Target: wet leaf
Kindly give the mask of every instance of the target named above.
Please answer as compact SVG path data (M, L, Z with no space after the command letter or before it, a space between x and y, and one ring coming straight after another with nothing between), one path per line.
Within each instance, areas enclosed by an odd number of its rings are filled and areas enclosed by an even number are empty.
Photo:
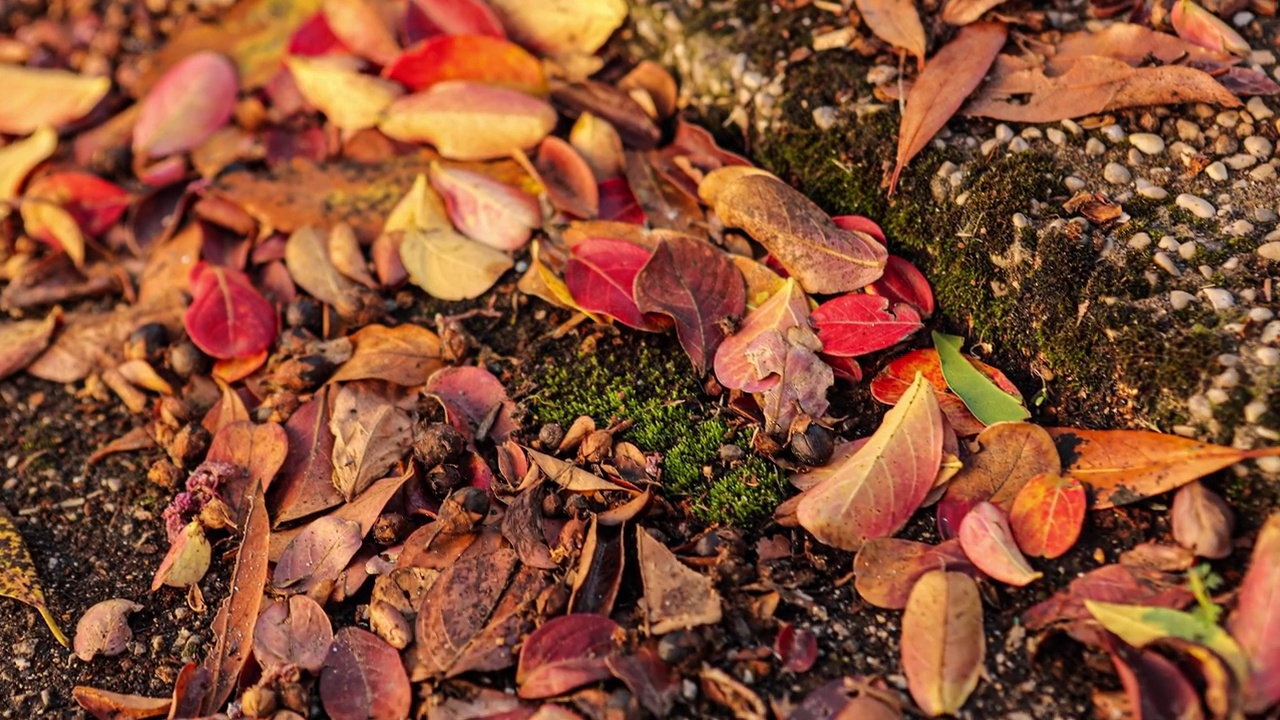
M1248 677L1250 660L1240 645L1223 629L1206 621L1194 614L1169 608L1115 603L1086 599L1083 604L1092 617L1106 629L1134 647L1142 648L1155 641L1166 638L1176 638L1204 646L1220 655L1237 677Z
M926 573L935 570L974 573L973 565L964 554L957 540L949 540L937 546L895 538L880 538L867 541L858 551L854 559L855 588L862 599L871 605L887 609L899 610L905 607L911 591L918 579Z
M381 66L392 62L401 50L393 32L387 25L377 6L369 0L323 0L322 10L328 26L346 49Z
M1083 485L1073 477L1060 475L1052 470L1033 476L1017 493L1012 503L1009 520L1019 548L1030 556L1051 559L1065 554L1076 542L1082 529L1088 502Z
M517 250L527 243L534 229L541 227L542 215L537 199L525 191L477 172L446 167L434 162L430 174L431 184L444 200L450 221L463 235L498 250Z
M1234 514L1224 499L1196 480L1181 487L1175 494L1169 516L1173 537L1183 547L1193 550L1196 556L1213 559L1222 559L1232 554L1232 535L1234 528Z
M58 69L38 68L0 63L0 86L5 88L5 102L0 109L0 134L25 135L52 127L61 126L84 116L104 98L110 89L112 81L107 77L89 77Z
M411 34L423 37L438 35L483 35L498 38L506 38L506 33L497 17L483 0L412 0L406 22Z
M628 9L625 0L545 0L536 4L515 0L489 0L489 4L513 40L537 53L554 56L577 54L592 55L626 19Z
M398 652L378 636L356 627L346 627L335 633L333 644L320 675L319 692L325 712L334 720L399 720L409 716L412 698L412 690Z
M602 615L575 614L550 619L526 638L521 648L516 677L519 697L533 699L550 698L566 694L574 689L609 677L611 673L605 662L607 657L619 651L626 632L617 623Z
M331 305L343 318L361 318L381 300L367 289L343 275L332 262L326 233L318 228L309 225L298 228L291 234L285 244L284 253L285 264L294 282L318 300Z
M1011 511L1016 497L1027 482L1042 473L1060 473L1061 462L1052 438L1042 427L1028 423L999 423L988 428L978 435L976 442L979 447L949 484L937 512L939 530L945 537L957 530L960 522L971 507L978 502L988 500L1002 509Z
M320 57L289 57L286 64L306 102L324 114L335 127L350 132L373 127L377 124L383 111L404 92L399 85L391 81L361 73L358 62L347 56L324 56Z
M576 303L584 309L609 316L628 326L643 330L654 331L662 327L656 316L647 316L639 310L633 294L636 277L651 257L650 251L636 244L612 238L596 237L574 245L564 271L564 279Z
M780 335L784 338L791 329L808 326L809 301L798 283L788 278L771 297L746 316L740 327L725 339L715 353L713 368L717 379L723 386L748 392L762 392L779 383L777 373L760 374L756 363L751 360L768 338Z
M543 96L549 91L541 62L523 48L501 37L467 34L463 35L443 35L430 38L406 50L383 70L383 76L407 86L411 92L421 91L439 82L459 80L500 86L532 95Z
M1025 420L1030 414L1020 399L1006 392L964 358L960 351L962 338L943 334L935 331L932 335L942 371L949 388L959 396L966 406L980 422L989 425L999 422Z
M850 293L825 302L813 311L811 319L822 345L822 350L825 354L837 356L859 356L891 347L923 327L920 316L911 305L897 304L891 310L889 299L868 294Z
M1245 450L1210 444L1176 436L1141 430L1088 430L1069 428L1046 428L1061 452L1064 470L1090 487L1093 492L1092 509L1102 509L1126 504L1168 491L1245 459L1280 455L1280 447Z
M868 28L878 37L894 46L905 50L915 56L920 66L924 66L926 47L925 32L913 0L855 0L856 6Z
M899 130L895 166L889 182L889 194L893 193L902 171L910 160L923 149L980 84L1007 38L1007 27L994 21L969 25L961 29L955 38L936 53L927 63L908 93Z
M691 360L698 375L703 373L726 335L725 324L745 313L745 286L742 275L724 253L701 239L680 235L673 235L661 241L634 281L634 291L637 307L643 313L659 312L670 316L675 322L679 341Z
M976 583L965 574L932 570L920 578L911 593L902 618L901 662L911 696L926 715L956 714L976 687L984 668L985 642L980 594Z
M295 588L301 592L307 592L312 588L333 582L360 548L362 541L359 523L330 516L325 516L312 521L285 547L274 570L272 582L277 589Z
M140 103L140 111L134 127L132 147L135 153L157 158L192 149L205 141L229 121L233 112L239 88L235 66L223 55L212 52L198 52L169 69L150 90Z
M818 294L843 293L863 287L882 276L887 256L884 247L864 233L841 229L814 203L781 180L766 174L748 174L729 182L715 197L714 206L716 213L726 225L741 228L758 241L797 279L807 292Z
M165 557L158 568L151 586L152 593L162 586L183 588L196 584L202 579L208 570L212 559L212 547L199 520L192 520L173 541Z
M992 503L984 501L973 506L960 523L958 537L965 554L978 569L995 580L1019 587L1029 584L1044 575L1029 566L1025 558L1019 550L1004 513Z
M143 606L126 599L116 598L99 602L88 609L78 622L73 644L74 652L82 661L89 662L99 654L110 657L122 653L133 636L132 631L128 624L128 615L143 609Z
M372 381L358 381L345 384L335 396L329 427L333 434L333 483L349 502L375 481L384 476L391 467L405 456L412 441L412 419L405 405L413 402L391 388Z
M487 291L514 263L505 253L467 238L451 230L422 231L412 230L406 232L400 248L400 256L411 281L432 296L444 300L462 300L477 297Z
M329 427L329 388L322 388L314 397L292 414L284 427L288 441L288 452L278 480L273 485L270 500L273 521L277 524L297 519L338 504L344 500L332 483L333 467L332 461L334 436Z
M439 337L433 332L420 326L409 324L392 327L374 324L363 328L351 336L355 349L351 357L330 377L330 382L341 382L366 379L382 380L406 387L412 387L424 384L429 376L443 366Z
M497 442L503 442L519 428L514 419L515 407L501 381L485 368L473 366L446 367L434 372L428 379L422 391L435 395L452 411L461 412L472 428L478 428L488 423L486 436Z
M1280 513L1273 512L1266 521L1258 535L1251 556L1248 569L1239 587L1237 607L1228 619L1228 627L1251 663L1252 671L1247 687L1246 712L1261 712L1280 701Z
M62 312L54 310L41 320L8 321L0 325L0 379L21 371L47 348L62 318Z
M96 718L114 720L140 720L168 715L173 702L171 698L153 698L137 695L117 693L85 686L75 686L72 691L72 696L81 707Z
M649 632L656 635L718 623L722 616L721 599L712 580L681 563L670 550L642 527L637 529L637 557L645 594L640 602Z
M841 464L834 473L805 493L797 508L798 521L823 543L847 550L857 550L868 540L892 535L900 529L920 505L932 487L942 460L942 418L933 389L920 375L885 417L881 425L865 444Z
M284 599L273 601L264 608L256 620L253 641L254 658L265 668L294 665L312 673L319 673L329 653L333 635L330 619L320 604L306 594L296 594Z
M1243 57L1248 57L1252 50L1247 41L1229 25L1215 15L1191 0L1176 0L1170 10L1169 19L1178 36L1200 46L1213 51L1226 52Z
M448 81L435 84L426 90L403 97L387 108L379 129L390 138L405 142L425 142L434 146L443 157L456 160L485 160L509 156L518 150L527 150L546 137L555 126L557 116L555 110L546 102L515 90L465 81ZM485 132L476 132L477 127L483 127Z
M935 305L932 290L926 278L914 265L904 259L894 255L888 255L883 276L865 288L867 294L882 296L892 303L908 303L913 306L926 317L933 313Z
M235 358L252 356L269 348L277 335L278 321L274 307L255 289L247 276L238 270L200 263L193 270L191 284L192 301L184 316L184 324L191 339L202 351L215 358Z

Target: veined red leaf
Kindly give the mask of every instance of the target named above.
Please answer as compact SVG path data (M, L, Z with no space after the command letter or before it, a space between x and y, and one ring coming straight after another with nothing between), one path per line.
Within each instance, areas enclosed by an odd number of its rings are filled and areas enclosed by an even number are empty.
M58 204L70 214L86 235L99 236L116 223L128 208L133 199L133 195L117 185L92 174L73 171L49 173L34 180L27 188L24 194L25 199L37 198Z
M1019 548L1028 555L1052 559L1065 554L1075 543L1082 529L1088 502L1083 485L1075 478L1048 471L1031 478L1018 492L1013 501L1010 513L1010 524Z
M1102 509L1126 504L1168 491L1245 459L1280 455L1280 446L1247 450L1210 444L1176 436L1141 430L1086 430L1070 428L1047 428L1062 456L1064 469L1094 490L1092 509Z
M410 0L406 21L406 33L414 40L440 35L481 35L505 39L506 33L496 15L483 0Z
M403 97L389 106L378 128L389 137L399 141L431 143L446 158L460 160L486 160L508 156L519 150L527 150L547 136L557 123L557 113L547 102L517 91L495 86L463 81L439 82L424 91Z
M913 0L855 0L859 12L870 30L878 37L894 46L905 50L916 57L919 65L923 68L926 49L926 39L923 26Z
M379 120L384 109L404 93L397 83L359 72L360 61L348 56L322 56L318 57L292 57L284 60L304 99L312 106L322 112L335 127L345 131L354 131L374 127Z
M376 5L368 0L323 0L323 12L330 29L346 47L356 54L381 66L391 63L400 51L392 29L388 27Z
M909 303L914 306L926 317L933 313L935 306L932 290L926 278L916 267L906 260L890 254L887 259L884 274L877 280L866 287L865 293L882 296L894 303Z
M222 54L205 51L193 54L167 71L142 100L133 135L133 148L136 153L157 158L188 150L200 145L228 122L233 114L239 88L235 65Z
M545 96L548 91L547 81L540 61L523 48L503 38L483 35L443 35L430 38L402 52L383 71L383 76L401 83L415 93L443 81L467 81L495 85L534 95Z
M917 372L922 373L938 393L939 405L958 435L964 437L978 434L986 427L970 413L960 398L948 389L938 358L937 351L931 348L913 351L892 360L870 383L870 391L876 400L885 404L893 404L897 402ZM1020 397L1017 389L998 369L968 356L968 361L990 378L1003 390Z
M600 182L598 187L599 199L599 207L598 218L602 220L610 220L642 225L646 222L646 216L637 199L630 189L630 185L625 177L619 176L610 178Z
M546 622L526 638L520 652L516 678L520 698L546 698L559 696L584 685L610 677L610 671L604 660L621 649L621 641L627 635L620 625L605 616L590 614L573 614L552 619Z
M281 590L291 588L304 593L316 586L322 587L334 581L359 549L363 541L359 523L331 516L323 516L311 522L291 540L282 553L275 567L272 578L273 587Z
M984 430L975 440L979 448L966 462L965 466L951 481L937 511L939 531L943 537L949 537L957 531L961 520L976 503L988 500L1004 510L1010 510L1017 495L1029 480L1043 473L1060 473L1061 463L1051 436L1040 426L1028 423L999 423Z
M956 714L976 687L983 672L985 647L981 600L977 584L967 575L936 570L923 575L911 591L902 620L901 651L902 669L907 678L908 688L917 705L928 715Z
M658 317L645 315L638 309L633 292L636 277L652 255L647 249L626 241L610 238L591 238L574 246L564 271L564 279L576 303L584 309L610 316L627 325L642 330L655 331L663 325Z
M319 682L319 693L325 712L334 720L400 720L409 716L412 702L412 688L397 650L375 634L356 627L344 627L335 634L333 644L321 670Z
M541 226L542 216L537 199L525 191L477 172L447 167L433 162L430 171L430 183L444 200L450 220L461 233L474 240L499 250L517 250L528 242L533 229Z
M879 224L867 217L858 215L847 215L843 216L832 216L832 221L840 228L864 233L870 236L882 245L887 245L886 236Z
M984 501L973 506L960 523L958 537L965 554L976 567L995 580L1008 584L1022 587L1044 575L1031 568L1019 550L1003 511L991 503Z
M87 77L63 70L39 68L0 63L0 87L4 87L5 101L0 106L0 134L26 135L44 127L60 126L82 117L95 107L110 90L111 80L107 77Z
M238 270L208 265L202 262L193 269L191 275L192 301L184 316L184 323L188 334L194 343L210 356L221 359L251 356L269 348L278 333L278 320L274 307L255 289L247 276Z
M801 525L826 544L846 550L858 550L867 540L894 535L918 508L932 487L941 464L943 435L942 418L933 388L920 375L900 400L885 416L881 425L866 443L826 479L807 491L797 507L797 517Z
M825 354L839 356L859 356L891 347L923 327L920 316L912 306L898 303L890 311L888 298L859 293L849 293L826 302L812 312L811 320L822 343L822 350Z
M806 325L809 315L809 302L800 285L789 278L771 297L748 315L738 330L724 340L714 355L714 370L717 380L726 387L751 392L763 392L779 382L776 374L759 375L756 366L751 360L752 350L762 341L762 337L769 332L786 333L789 329Z
M682 235L672 235L662 241L636 277L633 288L638 309L644 313L660 312L669 315L675 321L678 338L691 360L698 375L702 374L726 335L725 323L741 316L745 310L745 286L742 275L724 253L704 240Z
M889 193L893 193L901 173L906 165L946 123L981 82L1007 37L1006 25L996 22L981 22L963 27L954 39L935 54L927 63L907 95L904 112L900 124L895 167L890 178Z
M320 673L334 637L330 619L317 601L304 594L295 594L283 600L274 601L267 605L257 617L253 635L253 650L257 662L265 668L294 665L313 673Z

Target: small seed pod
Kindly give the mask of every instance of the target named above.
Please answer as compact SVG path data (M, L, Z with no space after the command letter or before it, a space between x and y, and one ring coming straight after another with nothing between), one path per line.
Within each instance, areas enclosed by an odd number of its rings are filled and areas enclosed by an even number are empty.
M579 449L580 456L584 461L594 463L602 462L610 457L613 451L613 434L606 430L598 430L589 433L583 441Z
M151 362L160 358L169 342L168 332L164 325L157 323L149 323L141 326L132 331L126 340L123 353L126 360L143 360Z
M460 456L466 446L466 440L458 430L445 423L432 423L424 425L420 424L416 429L413 450L415 456L425 469L429 470L443 463L451 462Z
M431 494L437 497L445 497L462 485L464 479L456 466L452 465L437 465L428 472L425 479L426 487Z
M399 542L409 533L409 521L402 513L388 512L380 515L375 522L372 528L372 535L375 542L384 546L394 545Z
M175 489L183 479L185 474L183 470L167 459L161 459L152 464L148 471L148 479L152 482L161 487L168 489Z
M831 431L815 423L809 423L803 429L792 434L789 447L793 456L797 461L810 466L823 466L829 461L834 449L834 437Z
M183 378L208 373L212 366L212 359L189 341L185 341L170 346L168 354L168 361L170 369L179 376Z
M202 460L207 452L212 441L212 437L208 430L196 423L189 423L178 430L169 444L165 449L174 464L186 468L192 468Z
M540 428L538 436L538 441L542 448L555 451L563 440L565 435L564 428L558 423L547 423Z
M381 600L374 600L369 607L370 629L397 650L405 649L413 636L413 629L402 614L393 605Z
M319 332L322 324L323 312L321 305L315 300L309 296L299 295L288 305L285 311L285 322L289 327L306 329Z
M253 718L265 718L271 716L277 708L277 699L275 691L265 687L255 685L245 690L241 698L241 709L245 716Z

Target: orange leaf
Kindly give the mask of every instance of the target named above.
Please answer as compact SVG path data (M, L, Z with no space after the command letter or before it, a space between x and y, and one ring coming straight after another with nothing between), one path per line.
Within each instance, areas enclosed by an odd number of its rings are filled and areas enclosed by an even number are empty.
M856 5L868 27L876 36L896 47L903 49L915 56L919 64L923 67L926 49L926 39L924 29L913 0L855 0Z
M1025 484L1014 499L1010 515L1010 522L1014 536L1021 550L1028 555L1051 559L1061 556L1074 545L1082 529L1087 505L1087 498L1082 484L1073 477L1060 475L1055 472L1045 472L1034 477Z
M925 713L931 716L956 713L974 690L983 671L985 646L980 595L976 583L965 574L935 570L922 576L911 592L902 620L901 663L912 697Z
M383 70L383 76L402 83L412 91L420 91L442 81L463 80L497 85L535 95L545 96L549 90L541 62L526 50L511 42L501 38L476 35L455 35L430 38L403 52Z
M1246 459L1280 455L1280 447L1245 450L1210 444L1182 437L1141 430L1086 430L1071 428L1047 428L1062 456L1064 469L1090 487L1094 494L1091 509L1103 509L1130 503L1177 488L1189 482Z
M106 77L87 77L63 70L26 67L0 63L0 87L4 88L4 102L0 104L0 134L24 135L44 126L59 126L80 118L94 108L110 89L111 81Z
M393 139L408 142L432 143L444 158L462 160L486 160L507 156L535 145L550 133L557 121L556 111L544 101L514 90L464 81L449 81L436 84L424 91L400 98L388 107L379 129Z
M960 522L974 504L988 500L1005 511L1009 510L1017 494L1028 480L1044 472L1060 473L1061 463L1052 439L1039 425L1019 423L998 423L980 433L976 440L981 449L968 459L965 466L950 483L938 509L938 522L940 531L945 537L958 528Z

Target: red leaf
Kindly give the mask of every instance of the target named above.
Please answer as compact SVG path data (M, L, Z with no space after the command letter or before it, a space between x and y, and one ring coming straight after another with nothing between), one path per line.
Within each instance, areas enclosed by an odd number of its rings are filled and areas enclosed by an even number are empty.
M301 56L306 57L323 55L333 52L340 52L346 50L341 41L333 32L323 12L318 12L296 29L290 37L286 52L290 56Z
M808 299L796 282L788 280L767 300L745 317L740 327L721 344L714 357L714 371L718 381L726 387L751 392L764 392L778 383L778 371L782 370L781 364L775 362L773 372L760 372L767 368L763 350L776 361L778 355L776 346L797 327L807 329L809 312ZM781 352L785 359L785 342Z
M812 668L817 659L818 649L817 641L813 632L805 628L799 628L789 623L784 623L775 640L774 647L774 654L782 661L784 669L799 673L805 672Z
M1087 497L1082 484L1073 478L1048 471L1031 478L1016 495L1010 513L1010 522L1014 536L1021 550L1029 555L1051 559L1061 556L1074 545L1082 529L1087 505Z
M633 293L635 278L651 256L649 251L630 242L609 238L591 238L574 246L564 271L564 279L575 301L583 309L608 315L627 325L641 330L656 331L663 326L657 317L647 317L638 309Z
M555 697L587 684L609 677L611 673L605 662L606 658L618 650L626 634L619 625L607 617L589 614L574 614L550 620L529 635L522 646L516 676L520 697L533 699Z
M235 66L223 55L207 51L193 54L167 71L141 102L133 137L134 153L157 158L188 150L200 145L231 119L239 89Z
M745 310L745 285L742 275L724 253L707 242L690 236L674 235L661 241L651 257L635 278L634 292L638 308L645 313L663 313L673 318L681 345L689 356L697 374L701 375L726 335L725 322L742 315Z
M191 272L192 303L183 317L187 333L198 347L212 357L223 359L250 356L266 350L276 338L278 325L275 309L253 286L245 274L233 269L211 266L201 262Z
M909 385L917 372L922 373L938 394L939 405L957 434L962 437L976 435L986 427L972 415L958 396L949 390L940 367L937 351L930 348L913 351L891 361L870 383L871 394L879 402L890 405L895 404ZM971 363L990 378L1003 390L1020 398L1018 390L999 370L973 358L969 358Z
M1264 524L1255 543L1248 570L1239 588L1237 608L1230 618L1227 626L1249 657L1253 669L1244 709L1251 713L1263 711L1280 700L1280 513L1273 513Z
M99 236L116 223L128 208L133 199L133 195L113 183L88 173L70 171L53 173L41 177L30 184L24 194L25 198L40 198L54 202L70 213L80 227L87 235Z
M506 33L497 17L483 0L410 0L406 21L406 32L413 41L437 35L467 35L506 38Z
M411 686L397 651L376 635L355 627L346 627L337 632L320 676L319 691L324 710L334 720L399 720L409 716L412 696Z
M487 369L473 366L446 367L431 374L422 391L435 395L452 411L460 411L471 426L466 432L489 421L487 436L498 442L504 442L518 427L513 418L514 406L501 382Z
M896 538L881 538L867 541L854 557L855 588L862 599L873 606L897 610L904 608L916 581L927 572L939 569L977 575L977 571L959 546L959 540L951 539L937 546Z
M811 317L825 354L839 356L858 356L891 347L923 327L919 314L908 304L897 304L890 312L888 299L861 293L850 293L826 302L812 312Z
M383 70L383 76L401 82L413 92L423 90L437 83L452 80L464 80L501 86L535 95L546 95L547 83L540 61L523 48L500 37L477 35L445 36L429 38L401 53Z
M936 307L932 291L926 278L914 265L902 258L889 254L883 276L864 289L869 294L882 296L894 303L905 302L915 306L926 316L931 315Z
M1044 575L1031 568L1017 546L1004 513L992 503L984 501L975 505L961 521L958 537L966 555L976 567L994 579L1004 583L1022 587Z
M832 221L842 229L861 232L869 235L883 245L887 244L886 236L880 226L874 221L867 217L855 215L847 215L845 216L832 216Z
M264 667L295 665L309 672L316 673L321 671L334 636L329 618L320 604L308 596L300 594L272 602L260 613L255 624L253 636L253 650L256 661Z
M610 220L643 225L646 221L646 217L630 187L626 178L620 176L607 179L599 184L599 207L598 218L602 220Z

